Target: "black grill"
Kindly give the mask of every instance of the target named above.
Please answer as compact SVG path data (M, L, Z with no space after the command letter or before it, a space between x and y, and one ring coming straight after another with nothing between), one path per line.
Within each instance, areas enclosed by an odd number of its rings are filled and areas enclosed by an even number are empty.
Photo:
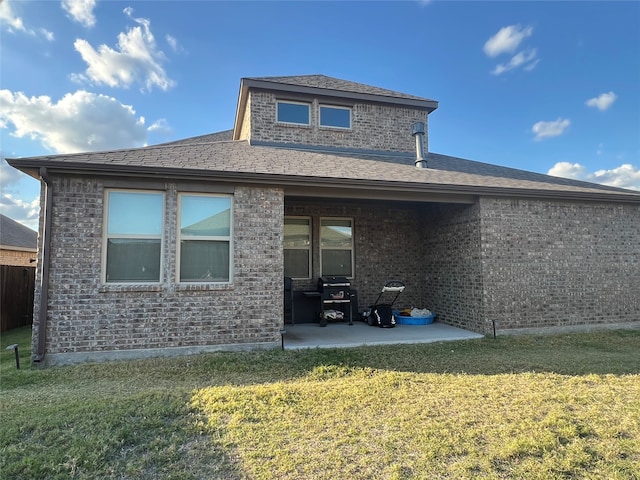
M350 281L345 277L327 276L319 277L318 284L318 291L320 291L323 300L339 301L343 301L347 302L350 301Z

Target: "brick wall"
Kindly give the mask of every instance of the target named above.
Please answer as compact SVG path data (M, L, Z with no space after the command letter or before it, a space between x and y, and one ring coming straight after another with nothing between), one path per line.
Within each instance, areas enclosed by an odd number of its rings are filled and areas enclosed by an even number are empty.
M352 129L348 130L322 127L318 127L318 99L313 99L311 110L311 126L305 126L276 124L276 102L279 98L274 93L262 91L251 91L245 117L251 116L250 126L243 122L241 138L259 141L361 149L370 150L382 150L394 152L415 152L415 140L411 135L411 125L417 121L427 122L427 116L424 110L380 104L357 103L352 106ZM428 147L428 142L425 134L425 152Z
M104 185L102 181L79 178L55 178L53 184L53 213L46 362L59 363L125 356L145 356L148 352L170 354L173 349L178 352L199 351L221 347L230 348L235 345L272 346L279 344L279 331L282 320L282 254L281 250L283 195L281 190L274 188L236 188L233 201L234 228L233 232L234 276L232 285L180 285L175 282L176 215L178 186L172 183L164 185L166 199L163 259L163 283L159 285L106 285L101 283L101 259ZM34 352L36 347L40 289L38 285L36 292L34 319Z
M36 264L30 260L35 259L37 254L35 250L31 251L20 250L12 248L0 248L0 265L21 266L32 267Z
M351 217L354 221L355 276L353 280L361 310L373 303L386 279L399 278L408 286L396 305L430 308L438 314L438 321L489 334L494 320L499 331L508 329L640 321L640 206L485 198L472 205L356 201L329 199L284 200L282 189L236 187L234 194L234 282L230 285L179 285L175 281L176 204L181 186L173 183L162 184L166 199L162 285L107 285L100 283L104 185L102 181L76 177L54 179L53 215L47 345L47 362L51 363L163 353L278 345L282 314L282 215L311 216L313 221L313 273L309 281L296 281L295 288L315 289L319 270L319 217ZM34 315L34 351L37 344L41 265L39 260Z
M555 201L482 198L482 259L484 279L486 322L496 321L497 329L505 329L616 323L640 321L640 206L603 203L576 203Z
M310 281L294 280L294 289L315 289L320 275L319 240L319 227L320 217L348 217L354 220L355 276L352 280L352 288L357 291L360 311L375 302L385 282L390 279L401 279L406 285L406 289L398 298L397 306L406 307L426 307L424 285L422 235L424 219L419 207L415 205L380 202L360 202L346 201L341 204L328 201L318 202L307 201L300 203L287 201L284 214L292 216L311 216L313 229L312 238L312 277ZM394 297L390 294L383 299L390 300Z
M285 209L287 215L313 216L313 278L309 281L295 281L295 288L313 289L319 273L318 221L321 216L354 217L354 236L356 257L355 274L352 285L357 290L360 310L374 302L385 279L400 278L408 287L398 300L398 306L415 306L428 308L438 313L438 321L491 335L494 320L498 331L526 328L565 327L592 324L614 324L640 321L640 207L627 205L482 198L476 205L367 203L287 202Z
M431 204L425 206L426 218L423 238L425 247L424 258L424 269L426 302L437 314L438 321L478 332L484 332L482 303L483 285L480 251L481 240L480 217L480 205Z

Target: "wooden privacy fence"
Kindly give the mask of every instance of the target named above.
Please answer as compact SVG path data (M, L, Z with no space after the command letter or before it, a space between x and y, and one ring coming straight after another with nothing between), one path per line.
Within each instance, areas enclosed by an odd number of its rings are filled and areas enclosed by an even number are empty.
M1 327L0 331L4 332L11 329L32 324L33 314L34 291L35 279L35 267L31 267L0 265L0 307Z

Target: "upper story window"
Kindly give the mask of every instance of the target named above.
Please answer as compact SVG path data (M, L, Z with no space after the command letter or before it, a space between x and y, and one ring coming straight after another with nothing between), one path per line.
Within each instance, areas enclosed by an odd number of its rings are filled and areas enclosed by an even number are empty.
M284 222L284 240L283 244L284 252L284 276L300 279L307 279L311 277L311 219L308 217L285 217Z
M225 195L179 194L179 226L178 259L179 282L229 282L231 267L231 227L232 223L231 204L232 198Z
M351 127L351 109L347 107L342 107L326 105L320 105L319 109L320 113L320 126L324 127L328 127L350 129Z
M353 277L353 220L348 218L320 218L320 247L321 275L326 276L336 276Z
M277 101L277 122L304 125L310 125L310 104L297 102L283 101Z
M106 193L105 245L103 251L103 275L106 283L160 283L164 196L163 193L144 191L123 191L111 190Z

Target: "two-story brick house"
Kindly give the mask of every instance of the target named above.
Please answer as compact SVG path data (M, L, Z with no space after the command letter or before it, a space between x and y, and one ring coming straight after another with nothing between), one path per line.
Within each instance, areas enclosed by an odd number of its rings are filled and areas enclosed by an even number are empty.
M428 152L428 138L420 133L437 105L436 101L320 75L242 79L233 130L145 148L7 160L11 165L43 181L38 278L34 319L34 349L36 362L53 363L229 349L279 346L283 316L283 276L293 277L296 289L314 288L319 275L348 276L362 306L372 302L386 278L400 278L408 285L402 297L406 304L432 307L441 322L487 334L496 322L501 329L640 322L640 193L475 162Z

